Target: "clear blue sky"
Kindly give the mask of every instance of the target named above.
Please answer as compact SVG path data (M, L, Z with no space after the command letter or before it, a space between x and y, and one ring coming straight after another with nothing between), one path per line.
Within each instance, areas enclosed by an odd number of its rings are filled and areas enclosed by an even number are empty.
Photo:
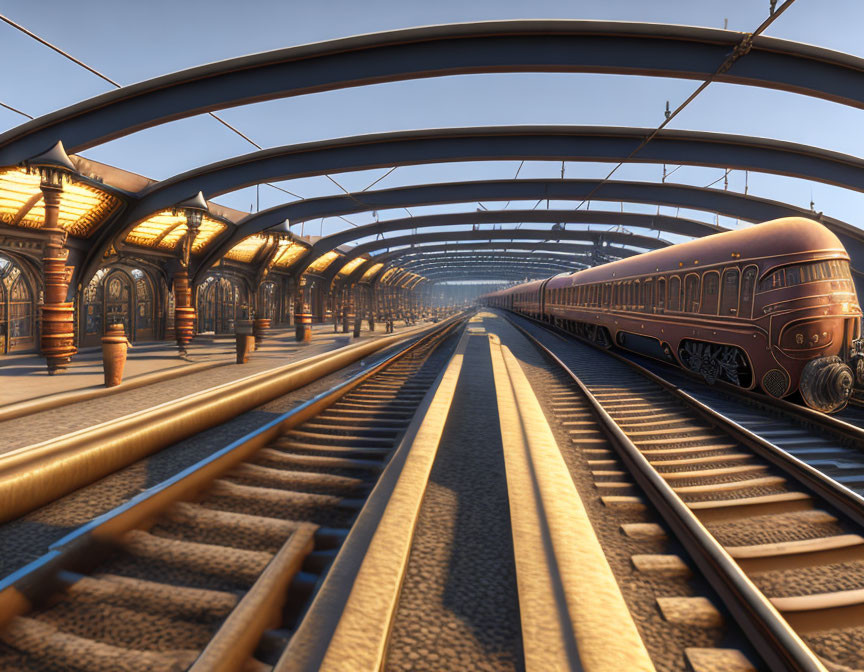
M516 18L574 18L628 20L686 24L751 31L768 15L769 0L532 0L438 0L434 2L405 0L319 0L315 2L194 0L165 1L82 0L78 2L7 0L0 11L117 81L127 84L203 63L261 51L368 32L439 23ZM661 122L666 99L675 108L698 84L691 81L618 76L567 74L463 75L322 93L226 110L221 115L266 147L366 133L418 128L502 124L593 124L655 126ZM673 128L737 133L782 139L864 156L864 112L794 94L714 83L672 123ZM251 151L251 147L211 118L202 116L150 129L85 152L88 157L160 179L205 163ZM0 100L37 116L108 90L111 86L6 25L0 23ZM864 57L864 4L859 0L799 0L767 30L769 35L823 46ZM808 207L812 196L816 209L864 228L864 195L816 183L750 173L749 193ZM399 168L377 186L383 188L433 181L513 177L517 162L485 162ZM336 187L322 176L283 183L286 188L307 198L338 192ZM704 186L722 176L723 170L686 167L676 172L674 181ZM616 179L659 180L660 166L632 164L617 172ZM603 177L612 166L572 162L566 165L567 177ZM560 163L532 162L524 167L519 177L560 177ZM361 189L386 171L380 170L334 176L349 189ZM254 188L216 198L220 202L247 211L255 201ZM329 233L348 226L339 219L306 225L306 233ZM287 196L268 187L261 187L261 208L284 202ZM12 129L23 119L0 108L0 130ZM729 177L729 189L742 191L745 176L736 170ZM413 210L419 212L462 211L473 207L453 206ZM627 211L652 211L644 206L627 204ZM381 213L381 218L404 216L404 212ZM368 214L351 219L369 222ZM685 213L705 220L706 214Z

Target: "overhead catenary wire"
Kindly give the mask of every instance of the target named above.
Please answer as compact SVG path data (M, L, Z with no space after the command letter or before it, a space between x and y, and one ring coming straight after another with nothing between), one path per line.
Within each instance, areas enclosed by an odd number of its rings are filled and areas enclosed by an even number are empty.
M1 101L0 102L0 107L2 107L13 112L32 120L35 118L31 115Z
M61 48L38 35L5 15L0 14L0 20L62 56L77 65L117 88L122 88L121 84L98 70L90 66ZM259 150L264 149L261 145L230 123L215 113L209 111L207 114ZM304 197L272 183L266 182L264 184L291 196L302 200ZM0 106L31 119L35 117L4 103L0 102ZM338 183L327 175L328 178L342 188Z
M648 144L703 91L721 74L725 73L738 59L748 54L752 46L752 39L763 32L793 4L796 0L786 0L781 6L775 10L751 33L746 33L720 66L693 91L688 98L677 107L674 111L665 113L665 118L661 124L645 137L625 159L617 163L601 182L595 186L576 208L577 210L583 206L623 165L637 154Z

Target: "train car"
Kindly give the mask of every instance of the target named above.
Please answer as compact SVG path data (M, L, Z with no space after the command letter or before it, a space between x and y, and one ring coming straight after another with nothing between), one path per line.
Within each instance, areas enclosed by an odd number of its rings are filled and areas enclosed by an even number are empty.
M566 275L511 288L493 300L503 308L548 321L604 347L616 346L673 363L700 374L709 384L721 380L779 398L798 392L808 406L827 413L843 408L856 387L864 389L864 345L861 307L854 288L847 251L832 232L815 221L796 217L775 220L736 231L717 234Z

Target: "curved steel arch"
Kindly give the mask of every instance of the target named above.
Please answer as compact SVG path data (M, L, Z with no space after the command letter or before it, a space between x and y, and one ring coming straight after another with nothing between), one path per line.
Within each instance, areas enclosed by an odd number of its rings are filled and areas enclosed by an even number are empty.
M394 266L419 273L421 269L434 267L438 265L445 265L451 262L461 264L495 262L508 263L539 263L561 265L571 269L578 265L583 268L585 264L577 264L572 255L560 254L539 251L533 252L510 251L482 252L471 250L464 252L449 251L434 253L412 258L399 257L397 261L390 262L390 266Z
M566 230L559 231L528 229L497 229L495 230L457 231L436 232L414 235L400 236L372 241L356 246L340 258L334 260L320 275L331 281L342 268L351 260L380 249L416 245L428 242L495 240L578 241L589 241L594 243L593 247L619 256L629 256L638 254L643 250L636 250L624 247L608 247L598 248L597 243L601 235L597 232ZM628 254L617 254L624 251Z
M628 225L691 236L701 236L726 230L725 228L685 218L639 213L618 213L598 211L552 210L537 209L533 210L481 210L477 212L434 214L381 221L338 232L321 238L315 242L307 253L292 264L292 270L300 269L323 254L338 247L363 238L403 230L462 225L535 223L583 223L607 225ZM627 236L626 243L634 246L655 249L672 244L663 239L619 232L618 236ZM608 239L622 242L620 237L614 237Z
M453 246L427 246L440 248L432 251L416 252L394 256L385 263L408 268L413 268L417 265L444 259L457 259L462 260L495 258L516 259L529 259L541 258L554 261L574 262L574 251L565 249L540 250L525 244L523 249L513 249L475 248L463 249ZM584 246L572 246L579 248L575 252L581 252Z
M293 223L324 217L332 217L370 210L382 210L420 205L431 205L483 201L527 201L548 198L561 201L583 199L593 191L592 201L624 201L708 211L750 222L760 222L788 216L816 217L835 232L850 252L864 259L864 233L845 222L816 214L803 208L767 199L720 190L679 184L626 181L572 180L542 180L514 179L430 184L310 199L273 207L250 216L241 221L235 235L210 251L200 265L199 275L220 258L237 241L248 235L280 224L287 220ZM631 213L615 213L625 225Z
M757 170L816 180L864 191L864 160L834 152L775 140L690 131L663 131L634 158L629 155L652 129L541 126L468 128L377 134L263 150L199 168L154 185L121 217L112 224L107 241L152 213L169 208L201 190L207 198L238 188L261 182L302 176L385 166L447 161L528 158L561 160L663 162ZM87 262L102 256L105 250L93 248Z
M377 263L381 263L410 251L430 248L433 246L410 247L417 244L451 241L460 241L450 246L465 250L465 240L473 246L481 242L494 239L511 241L515 239L540 241L534 243L500 242L487 244L510 249L552 249L552 245L566 245L565 241L585 240L577 235L581 232L565 231L555 231L554 234L567 234L556 238L537 236L542 231L523 229L505 231L464 231L444 233L429 233L418 236L403 236L399 238L391 238L387 241L377 241L353 256L360 256L374 250L388 247L387 242L392 246L406 246L401 249L376 255L365 261L352 271L348 279L349 284L355 282L362 277L364 273ZM642 252L625 247L603 247L604 253L618 257L632 257ZM343 257L336 260L325 271L323 275L330 283L348 259ZM595 245L575 245L571 244L572 248L580 248L586 255L599 248ZM516 247L525 244L526 248Z
M475 263L459 263L455 261L451 263L444 263L430 270L429 273L434 273L450 271L454 269L468 270L476 268L486 268L493 269L509 267L515 269L526 269L537 270L542 269L551 270L552 273L567 272L574 272L573 266L564 263L546 262L540 261L529 263L507 263L488 261ZM412 273L428 277L426 274L415 269L408 268L401 271L401 274Z
M445 274L443 275L434 274L426 277L426 281L433 284L437 282L459 280L476 280L480 279L493 280L510 280L519 281L544 279L558 274L554 272L545 273L539 273L535 275L527 274L514 269L488 270L476 270L466 269L465 273L459 277L455 278Z
M459 269L488 268L492 269L508 267L527 270L552 269L553 273L562 272L572 273L579 270L572 265L562 262L554 262L539 260L534 261L524 260L513 260L507 261L499 259L471 261L460 263L455 260L448 262L440 261L436 263L430 262L428 266L414 267L405 267L405 271L426 277L428 277L428 273L434 273Z
M421 265L451 260L463 262L470 259L502 259L506 261L519 260L530 261L540 259L557 263L565 263L570 269L587 267L593 260L590 253L595 247L568 243L508 243L504 244L484 242L475 243L427 245L421 248L405 248L391 252L377 255L363 264L363 269L359 277L369 268L379 263L383 265L374 276L378 277L390 267L396 266L410 270L415 270ZM352 285L360 278L353 272L341 281Z
M367 270L376 264L381 263L386 267L391 263L407 257L446 252L455 255L473 253L484 250L496 250L500 252L540 252L549 254L554 253L565 255L578 262L591 263L590 252L596 248L592 245L584 245L571 242L526 242L522 241L492 242L484 240L453 243L425 244L420 247L405 247L376 255L367 260L347 277L348 282L355 282ZM635 255L636 251L627 250L625 256Z
M864 160L850 155L778 140L729 134L664 129L634 157L629 156L654 129L594 126L490 126L381 133L286 146L254 152L197 168L150 186L121 221L125 227L154 213L173 206L199 191L208 198L263 182L397 165L484 160L556 160L613 162L670 163L754 170L818 181L864 192Z
M548 20L523 20L455 24L384 32L283 49L200 66L111 91L24 124L0 136L0 165L14 164L35 155L62 140L73 153L157 124L232 106L335 89L393 81L460 74L514 72L588 72L703 79L711 76L747 34L731 31L670 25L598 21ZM759 35L747 54L714 80L779 89L864 108L864 61L849 54Z

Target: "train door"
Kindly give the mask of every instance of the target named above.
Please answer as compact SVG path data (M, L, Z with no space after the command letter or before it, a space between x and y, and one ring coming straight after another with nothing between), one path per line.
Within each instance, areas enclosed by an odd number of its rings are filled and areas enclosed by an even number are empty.
M751 319L752 315L753 299L758 270L754 264L744 269L741 280L739 316L746 319Z
M736 316L738 313L738 307L740 284L740 273L738 268L729 268L724 271L722 276L721 287L720 308L719 312L721 316Z

